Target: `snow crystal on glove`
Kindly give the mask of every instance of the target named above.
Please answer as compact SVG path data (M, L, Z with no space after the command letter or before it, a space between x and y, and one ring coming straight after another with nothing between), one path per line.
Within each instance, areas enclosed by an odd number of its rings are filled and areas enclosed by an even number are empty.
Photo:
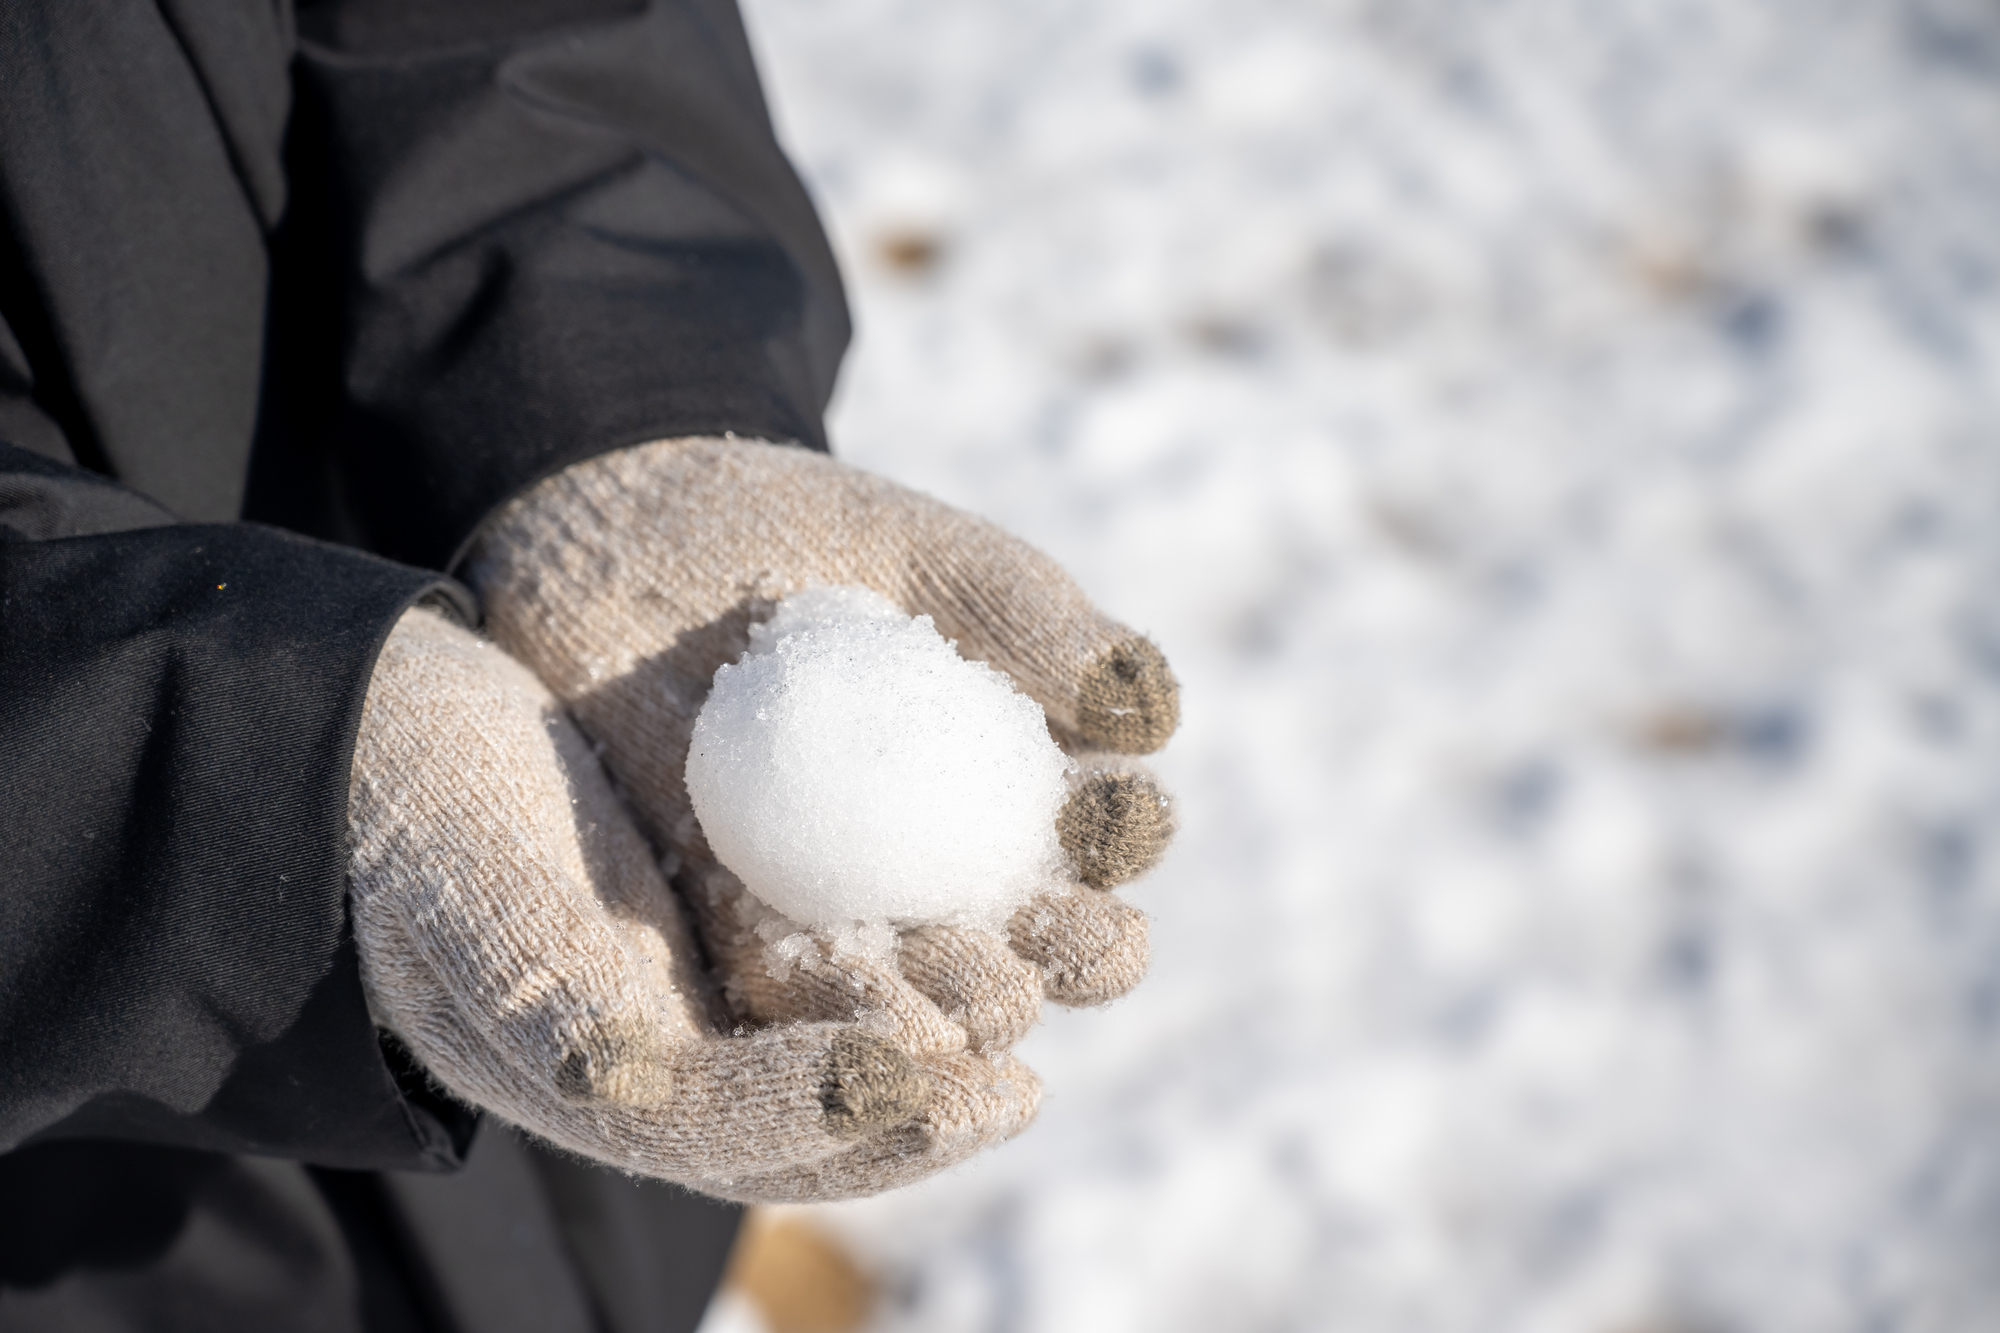
M927 616L909 617L881 596L863 588L821 586L781 601L773 620L751 628L751 648L738 664L721 666L694 730L685 776L695 812L716 856L768 905L801 924L833 930L859 923L1000 925L1011 911L1061 875L1055 822L1066 795L1066 758L1049 737L1041 708L987 664L963 660Z

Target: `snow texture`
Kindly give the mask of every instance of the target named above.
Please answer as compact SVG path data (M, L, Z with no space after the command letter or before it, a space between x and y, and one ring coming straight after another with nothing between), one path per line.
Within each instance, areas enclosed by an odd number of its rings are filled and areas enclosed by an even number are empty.
M911 617L877 593L859 587L820 587L784 598L769 621L750 628L751 646L738 664L721 666L695 727L686 772L691 801L711 848L755 895L796 923L831 930L861 925L967 924L999 929L1011 911L1060 877L1061 855L1054 826L1067 792L1067 760L1049 736L1043 711L1001 672L960 657L927 616Z
M1184 825L1175 853L1129 896L1153 915L1153 974L1110 1010L1052 1014L1022 1050L1048 1088L1040 1123L1016 1141L924 1187L823 1212L887 1278L884 1333L1249 1333L1987 1333L2000 1324L2000 55L2000 8L1963 0L747 0L780 127L826 210L853 287L859 336L831 421L842 456L995 519L1058 557L1107 609L1156 636L1184 685L1184 730L1157 760Z

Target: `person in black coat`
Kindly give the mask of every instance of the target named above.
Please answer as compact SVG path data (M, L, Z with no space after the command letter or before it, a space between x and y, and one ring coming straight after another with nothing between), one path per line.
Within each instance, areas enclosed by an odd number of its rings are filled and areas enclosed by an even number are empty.
M11 1329L692 1328L730 1248L737 1209L538 1149L439 1094L367 1017L345 906L347 760L375 651L407 604L467 596L439 573L493 505L566 463L648 438L729 431L824 447L820 416L848 330L837 274L809 202L774 141L739 18L730 0L291 4L50 0L0 10L0 777L0 1149L0 1325Z
M633 1330L693 1328L728 1254L738 1209L558 1152L478 1111L373 1016L349 905L349 775L373 667L394 626L419 604L476 625L480 608L452 572L494 512L550 476L647 441L731 436L825 450L822 415L849 329L838 276L810 203L775 141L733 0L23 0L0 11L0 1328L15 1329Z

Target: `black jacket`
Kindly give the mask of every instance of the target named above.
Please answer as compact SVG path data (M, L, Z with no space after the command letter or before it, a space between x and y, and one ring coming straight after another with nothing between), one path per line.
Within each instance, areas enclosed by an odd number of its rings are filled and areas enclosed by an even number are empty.
M367 1019L345 907L345 792L360 704L379 643L405 606L426 596L477 614L445 570L492 507L567 463L653 437L731 431L822 447L820 416L847 333L837 275L809 202L775 143L732 0L8 0L0 20L0 1329L666 1329L698 1315L736 1222L733 1210L539 1151L443 1099Z

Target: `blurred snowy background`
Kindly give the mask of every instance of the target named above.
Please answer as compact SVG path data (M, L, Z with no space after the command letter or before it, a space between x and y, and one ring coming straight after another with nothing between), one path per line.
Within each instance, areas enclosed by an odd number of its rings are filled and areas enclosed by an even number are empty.
M1107 1012L1053 1013L1024 1051L1048 1088L1040 1124L1005 1149L920 1189L821 1213L885 1278L882 1333L1767 1333L2000 1329L2000 147L2000 4L1978 0L746 0L781 131L823 206L849 276L860 332L831 421L844 457L991 517L1057 555L1110 610L1158 637L1185 685L1185 729L1159 760L1185 816L1178 852L1129 896L1155 915L1152 978Z

